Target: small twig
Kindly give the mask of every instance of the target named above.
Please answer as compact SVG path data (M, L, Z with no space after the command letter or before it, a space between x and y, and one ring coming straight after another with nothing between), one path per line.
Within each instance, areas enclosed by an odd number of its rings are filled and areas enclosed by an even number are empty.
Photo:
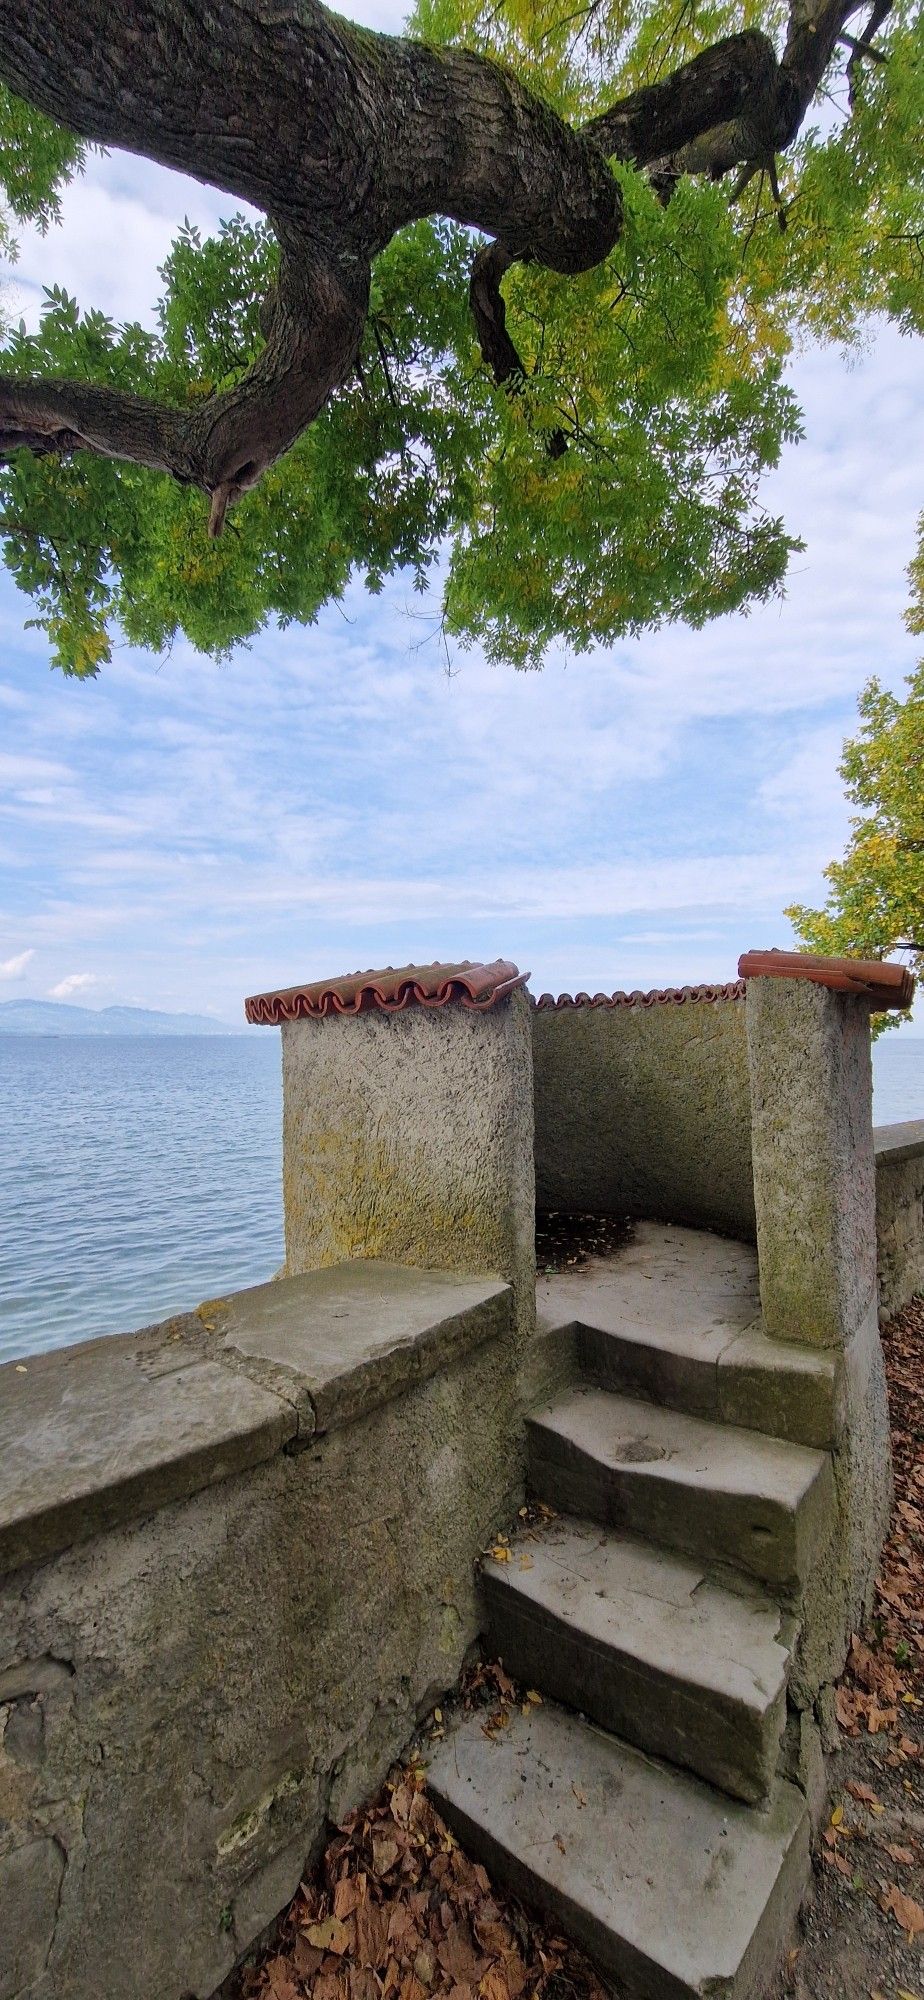
M867 43L842 30L838 37L838 41L852 50L858 58L868 58L880 64L887 63L888 59L887 53L871 43Z
M387 352L383 343L376 322L372 319L372 328L387 387L388 395L394 409L398 410L400 406L392 380L388 362Z
M777 174L775 158L771 157L767 169L771 192L776 207L779 230L784 234L788 225L786 209L781 196Z
M863 56L872 53L871 46L874 37L892 10L893 0L875 0L871 14L862 35L854 44L847 66L848 100L849 108L853 110L855 99L854 80L856 71ZM874 55L873 60L886 60L880 51ZM842 36L841 39L853 40L851 38Z

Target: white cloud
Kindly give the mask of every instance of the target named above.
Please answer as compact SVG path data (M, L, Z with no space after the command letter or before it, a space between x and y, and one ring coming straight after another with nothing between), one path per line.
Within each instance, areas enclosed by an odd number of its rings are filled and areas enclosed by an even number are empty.
M35 955L34 949L30 948L0 963L0 979L15 980L21 978Z
M68 1000L76 994L85 992L95 987L100 983L97 975L89 973L75 973L67 976L49 990L49 997L58 1000Z

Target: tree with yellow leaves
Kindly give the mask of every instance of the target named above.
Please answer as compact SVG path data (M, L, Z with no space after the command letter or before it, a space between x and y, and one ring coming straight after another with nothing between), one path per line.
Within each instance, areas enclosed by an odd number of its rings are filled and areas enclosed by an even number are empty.
M829 891L823 910L794 905L787 912L807 950L881 959L897 952L907 955L919 978L924 972L924 660L906 680L908 692L904 699L885 689L874 676L859 694L860 734L846 742L840 768L850 802L859 807L844 857L825 870ZM922 516L919 552L910 571L915 594L907 621L912 631L924 631L924 520Z

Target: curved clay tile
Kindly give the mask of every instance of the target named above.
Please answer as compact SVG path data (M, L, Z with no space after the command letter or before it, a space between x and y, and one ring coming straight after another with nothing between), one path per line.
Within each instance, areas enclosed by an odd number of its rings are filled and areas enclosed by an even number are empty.
M598 993L593 996L581 991L575 995L561 994L557 997L544 992L533 1004L540 1010L561 1010L579 1007L614 1009L627 1007L648 1008L663 1004L680 1005L694 1002L709 1003L743 999L745 994L744 980L740 980L722 985L687 986L680 988L625 992L617 991L609 995Z
M465 962L365 971L250 997L245 1002L245 1016L250 1023L272 1025L303 1019L321 1019L334 1014L357 1014L377 1009L389 1013L414 1005L433 1008L455 1003L470 1009L486 1010L526 983L529 973L521 974L513 963L499 959L489 964Z
M744 980L755 977L783 977L809 980L833 990L856 994L866 999L874 1011L911 1006L915 990L915 979L909 968L893 962L832 957L778 950L745 952L739 960L739 976Z

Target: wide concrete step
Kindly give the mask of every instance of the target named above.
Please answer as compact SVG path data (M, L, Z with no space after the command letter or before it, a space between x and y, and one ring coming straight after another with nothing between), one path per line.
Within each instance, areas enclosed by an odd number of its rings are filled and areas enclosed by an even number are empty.
M717 1424L593 1387L569 1390L528 1420L529 1476L533 1492L556 1509L618 1527L662 1545L685 1551L708 1565L722 1564L785 1589L805 1579L834 1506L833 1474L826 1454L740 1428Z
M586 1522L563 1518L513 1539L507 1562L486 1557L481 1574L493 1650L515 1677L579 1711L633 1743L692 1770L737 1797L756 1802L770 1791L784 1723L789 1648L781 1641L782 1611L754 1584L737 1594L709 1579L702 1566L685 1557Z
M755 1249L700 1231L641 1221L630 1244L618 1256L539 1280L537 1306L543 1328L572 1328L581 1372L597 1384L708 1419L727 1422L816 1448L829 1448L834 1438L837 1384L835 1356L825 1350L771 1340L761 1325Z
M450 1729L430 1764L428 1783L435 1803L462 1842L525 1899L550 1914L581 1942L628 2000L758 2000L788 1939L809 1874L809 1822L804 1798L793 1786L780 1782L766 1811L741 1805L554 1706L545 1704L486 1736L481 1713L466 1715Z

